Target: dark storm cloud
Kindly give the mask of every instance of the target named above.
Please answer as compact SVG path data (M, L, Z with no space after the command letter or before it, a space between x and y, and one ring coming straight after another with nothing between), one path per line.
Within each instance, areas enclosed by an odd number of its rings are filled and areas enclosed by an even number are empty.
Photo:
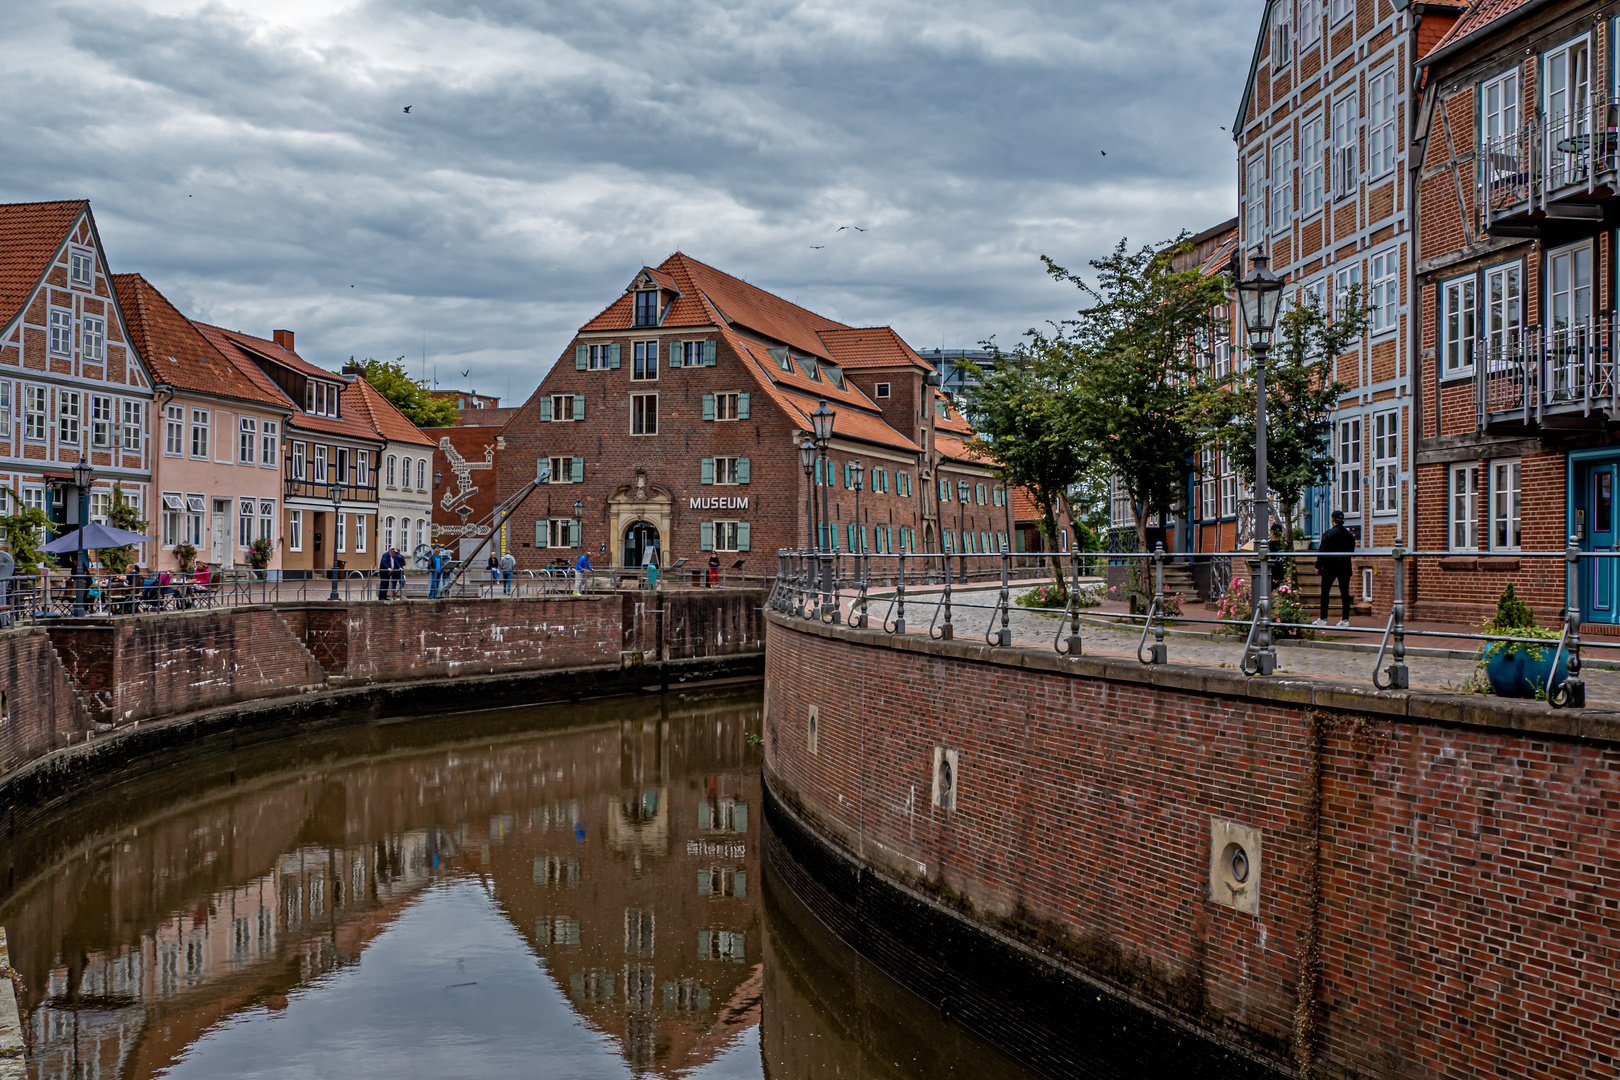
M1259 3L973 3L876 0L860 4L606 2L326 4L289 0L197 6L178 0L44 6L16 18L0 86L12 106L0 122L0 198L91 197L116 270L140 270L194 315L257 332L292 326L306 355L333 366L349 355L419 355L423 335L442 382L468 367L481 390L526 395L578 325L608 303L639 266L678 248L848 323L893 323L916 347L967 346L993 334L1003 340L1074 307L1073 291L1046 281L1037 254L1077 266L1124 234L1142 242L1213 224L1236 211L1229 124L1244 75Z

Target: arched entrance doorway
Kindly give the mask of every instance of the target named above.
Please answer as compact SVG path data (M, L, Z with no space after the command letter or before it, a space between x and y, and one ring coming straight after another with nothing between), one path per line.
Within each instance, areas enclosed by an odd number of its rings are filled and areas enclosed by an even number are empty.
M623 535L623 557L621 565L627 568L641 567L648 549L661 549L659 530L647 521L635 521L626 528ZM664 562L662 550L658 557L661 566Z

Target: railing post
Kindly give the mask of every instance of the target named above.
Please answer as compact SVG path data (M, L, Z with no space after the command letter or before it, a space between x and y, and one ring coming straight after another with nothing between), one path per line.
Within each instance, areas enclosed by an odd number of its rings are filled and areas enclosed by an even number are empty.
M1404 548L1397 542L1391 551L1394 561L1394 594L1392 607L1393 629L1393 656L1391 665L1387 670L1390 689L1409 689L1409 672L1405 660L1404 627L1404 563L1406 555Z
M1155 546L1153 557L1155 580L1154 600L1149 615L1153 628L1155 642L1150 651L1150 663L1156 665L1167 663L1167 646L1165 642L1164 616L1165 612L1164 573L1165 550L1162 542L1157 542Z
M1003 647L1011 646L1010 617L1010 591L1009 586L1011 554L1003 550L1001 558L1001 585L998 603L1001 624L994 637L994 644Z
M1070 633L1067 644L1067 656L1074 657L1082 655L1082 643L1079 629L1080 599L1079 595L1081 571L1081 559L1077 544L1072 559L1071 616Z
M896 603L895 634L906 634L904 601L905 597L906 572L905 567L905 552L903 547L898 557L898 577Z
M1581 553L1578 537L1571 535L1568 539L1565 556L1566 568L1566 631L1568 655L1566 679L1557 689L1548 695L1549 703L1556 707L1585 707L1584 681L1580 676L1581 667L1579 630L1581 615L1579 604L1579 564ZM1556 678L1557 658L1555 653L1553 669L1550 680Z
M942 602L943 606L944 621L940 640L952 640L954 636L951 607L952 587L952 577L949 566L949 554L942 554L942 563L944 570L944 589ZM965 558L963 565L965 567Z
M852 621L856 627L863 629L868 627L868 612L867 608L868 580L865 551L856 556L858 584L858 597L859 609L858 613Z

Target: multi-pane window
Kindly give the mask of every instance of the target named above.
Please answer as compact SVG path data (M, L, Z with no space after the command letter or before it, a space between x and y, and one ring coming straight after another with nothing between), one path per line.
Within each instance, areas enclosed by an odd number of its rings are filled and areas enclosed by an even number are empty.
M339 398L339 386L311 379L306 385L306 410L313 415L333 417L339 416L338 402Z
M1372 331L1376 333L1395 329L1397 325L1397 311L1399 303L1399 249L1393 247L1373 255L1371 259L1371 286L1369 302L1372 309L1370 319Z
M1214 448L1200 450L1199 461L1199 471L1200 481L1198 495L1199 501L1198 505L1199 519L1206 521L1216 519L1218 507L1218 453Z
M291 473L293 479L302 481L306 479L306 444L301 441L296 441L291 444Z
M1450 532L1450 549L1455 550L1473 550L1478 548L1478 501L1477 470L1474 464L1452 465L1449 470Z
M185 453L185 410L183 406L170 404L165 406L165 454L179 456Z
M659 342L655 341L633 343L633 357L632 380L652 380L658 377Z
M1338 492L1338 509L1349 515L1359 515L1361 511L1362 463L1362 421L1360 416L1340 421L1337 461L1339 479Z
M319 483L325 483L327 479L327 465L328 447L318 444L314 446L313 471L312 481Z
M549 483L572 483L572 457L562 456L549 458L550 478Z
M1300 0L1299 19L1299 43L1301 51L1319 42L1322 32L1323 0Z
M1293 167L1292 140L1285 136L1274 140L1271 149L1272 158L1270 184L1270 226L1274 232L1288 228L1292 220L1293 181L1292 172Z
M1323 205L1325 189L1323 119L1319 116L1304 124L1301 132L1300 151L1300 213L1307 217L1319 211Z
M1376 413L1373 418L1373 510L1375 514L1398 513L1400 460L1399 413L1395 410Z
M714 420L719 421L730 421L739 419L739 394L734 392L728 393L718 393L714 395Z
M105 329L105 320L99 317L85 316L81 321L81 338L83 358L99 362L104 359Z
M402 458L402 473L399 486L405 490L410 490L412 485L412 460L409 456Z
M588 366L590 370L606 370L613 366L612 360L616 353L619 346L608 344L588 346Z
M93 491L90 496L90 520L94 523L104 525L108 523L112 502L111 491Z
M81 394L77 391L58 390L58 411L59 419L58 442L67 445L78 445L80 440L81 415Z
M1521 155L1518 143L1520 96L1519 71L1515 69L1482 84L1480 122L1487 175L1492 178L1505 178L1519 171Z
M680 344L683 354L683 365L688 367L695 366L714 366L716 355L716 343L712 341L689 341Z
M1230 454L1224 450L1220 455L1220 517L1231 518L1236 516L1238 499L1238 477L1234 470Z
M387 455L385 462L385 483L388 488L393 488L397 487L398 466L398 459L396 455Z
M1251 238L1257 238L1264 234L1265 226L1265 185L1266 163L1263 155L1257 155L1249 160L1246 167L1245 194L1245 234Z
M175 492L164 492L161 497L163 510L161 540L164 547L172 547L179 544L183 535L184 500L182 494Z
M287 540L289 551L303 551L303 510L290 510L288 516L288 533Z
M1520 476L1521 464L1518 459L1493 461L1490 466L1491 548L1498 550L1518 550L1521 540L1520 517Z
M240 498L239 504L237 546L241 549L250 548L253 542L254 528L256 518L257 500L252 498Z
M658 398L657 394L633 394L631 398L631 423L630 434L635 435L657 435L657 415Z
M70 253L70 281L74 284L87 285L91 284L91 268L92 262L89 255L77 253Z
M395 517L388 516L383 519L382 542L382 548L385 552L395 547Z
M366 515L356 514L354 522L354 552L359 553L365 553L367 549L367 519Z
M1359 166L1358 137L1360 116L1355 93L1351 93L1335 101L1332 111L1332 180L1334 193L1340 197L1353 193L1359 180Z
M369 471L369 450L357 450L356 456L355 483L362 488L371 486Z
M336 514L335 537L335 552L347 552L347 528L349 514L340 512Z
M255 418L244 416L239 418L239 464L253 465L255 461L257 434L257 422Z
M736 521L713 521L714 550L721 551L735 551L744 550L739 546L743 523Z
M1336 24L1342 19L1349 16L1355 9L1355 0L1329 0L1329 18L1330 24Z
M25 437L31 440L42 440L46 439L47 409L47 393L45 387L24 385L24 393Z
M1466 372L1472 369L1474 340L1477 332L1476 317L1475 278L1471 275L1442 284L1441 293L1441 348L1443 372L1448 375Z
M719 485L735 485L740 483L739 476L739 459L735 457L715 457L713 461L713 483Z
M1365 303L1366 299L1361 293L1361 266L1358 261L1337 270L1334 275L1334 310L1336 318L1342 316L1347 309L1353 296L1358 303Z
M536 548L568 548L577 546L576 522L571 519L536 520Z
M1380 176L1394 168L1397 148L1396 143L1396 75L1394 67L1369 78L1367 86L1367 117L1368 175L1374 177Z
M142 421L142 405L135 401L124 401L122 405L122 449L128 452L137 452L141 451Z
M72 344L72 330L73 318L70 311L52 308L49 317L49 350L53 355L64 356L71 356Z
M575 408L576 396L572 394L557 394L549 396L549 417L543 415L542 419L548 419L554 421L571 422L575 420ZM645 377L637 375L637 379Z
M656 326L658 322L658 290L642 290L635 293L635 326Z
M258 538L273 544L275 537L275 519L276 505L274 500L260 499L259 504Z
M200 409L191 409L191 456L199 458L207 458L209 453L209 433L210 415L208 410Z
M1282 0L1271 6L1271 73L1276 76L1282 67L1291 61L1293 48L1293 35L1291 22L1293 0ZM1303 0L1308 4L1310 0Z
M91 445L100 448L111 448L118 439L114 429L116 412L113 398L98 395L91 395Z
M1508 362L1518 345L1523 317L1521 302L1521 263L1515 262L1490 268L1485 271L1484 312L1484 333L1487 362L1492 366Z
M261 429L261 443L260 466L265 467L273 467L277 465L277 454L279 438L277 422L269 419L263 421Z
M416 469L416 485L418 490L427 491L426 471L428 462L428 458L421 458L417 460Z
M205 532L204 525L206 510L204 497L199 494L188 494L186 498L185 541L197 547L203 545Z

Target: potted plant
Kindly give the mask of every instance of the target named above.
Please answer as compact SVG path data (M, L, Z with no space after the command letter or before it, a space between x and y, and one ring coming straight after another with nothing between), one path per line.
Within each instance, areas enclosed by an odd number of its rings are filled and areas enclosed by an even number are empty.
M1479 661L1492 692L1498 696L1523 698L1540 697L1563 681L1567 673L1564 658L1560 656L1556 676L1552 669L1556 645L1543 646L1513 641L1491 641L1482 648ZM1555 644L1561 635L1558 631L1544 629L1536 625L1532 608L1516 595L1513 584L1509 583L1499 597L1495 615L1482 626L1481 633L1490 636L1546 640Z
M268 538L260 537L253 542L249 549L248 557L250 566L258 579L263 580L265 576L265 571L273 553L273 547L271 542Z
M194 568L198 552L194 545L187 542L183 542L172 549L181 575L190 575Z

